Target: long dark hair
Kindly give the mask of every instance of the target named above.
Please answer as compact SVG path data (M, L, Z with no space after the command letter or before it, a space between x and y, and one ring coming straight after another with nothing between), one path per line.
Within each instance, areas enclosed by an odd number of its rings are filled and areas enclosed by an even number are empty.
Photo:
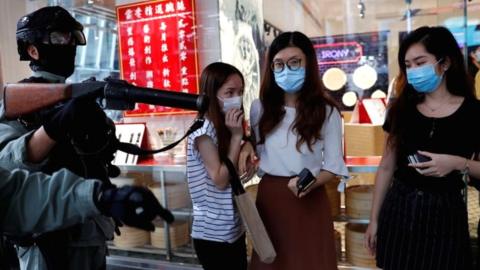
M293 128L298 134L296 146L298 151L303 143L307 143L309 150L312 151L312 146L317 140L321 139L321 129L326 117L326 105L330 105L334 109L338 109L338 107L333 99L328 96L323 85L320 81L315 51L313 45L307 36L302 33L296 32L285 32L276 37L273 41L267 53L267 59L263 73L263 78L260 90L260 100L264 110L261 118L259 122L260 143L264 143L266 135L270 133L281 121L285 115L284 102L284 91L276 84L273 72L270 67L274 57L278 52L288 47L297 47L306 55L305 77L305 81L299 93L296 106L297 110L296 118L293 123Z
M462 53L454 37L449 30L444 27L429 27L425 26L417 29L407 35L400 45L398 56L398 62L400 70L396 83L396 89L397 97L390 106L387 121L389 121L390 129L388 142L390 146L397 148L398 155L398 146L402 145L402 141L407 125L406 112L411 109L424 100L425 95L415 91L411 85L407 83L405 57L407 51L413 44L422 44L428 53L433 54L440 64L444 63L446 59L450 59L450 65L445 74L446 85L447 91L453 95L465 97L467 99L474 99L475 95L471 79L467 74Z
M218 146L218 153L220 157L227 155L229 148L229 144L231 137L231 133L225 124L225 118L219 105L217 95L219 89L227 80L230 76L235 74L239 76L244 84L244 78L239 70L230 64L219 62L215 62L208 65L202 72L200 82L200 90L207 96L210 101L208 110L207 111L207 117L212 123L216 131Z

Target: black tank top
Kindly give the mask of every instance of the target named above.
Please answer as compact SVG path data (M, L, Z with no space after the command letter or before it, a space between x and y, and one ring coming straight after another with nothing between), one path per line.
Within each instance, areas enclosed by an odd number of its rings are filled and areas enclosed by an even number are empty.
M419 112L416 106L410 106L404 116L408 125L401 144L397 148L397 167L394 173L395 180L404 182L404 183L424 190L455 191L461 190L465 185L462 180L462 176L459 171L453 171L444 177L430 177L419 174L414 168L408 167L408 160L407 156L415 153L419 150L442 154L447 154L459 156L471 159L474 153L478 154L480 150L480 125L479 121L480 113L480 101L472 99L464 99L463 103L455 112L448 116L439 118L428 117ZM390 127L387 116L387 120L384 125L384 129L388 132Z

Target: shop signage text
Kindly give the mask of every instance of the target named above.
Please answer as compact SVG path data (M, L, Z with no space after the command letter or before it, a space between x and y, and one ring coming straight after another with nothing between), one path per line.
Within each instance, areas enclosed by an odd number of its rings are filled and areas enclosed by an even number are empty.
M156 0L121 6L117 7L117 18L119 38L121 77L135 85L147 87L198 94L198 72L195 25L194 0ZM179 109L138 103L134 111L126 112L126 116L135 116L185 113Z
M318 44L314 45L317 55L318 65L326 65L344 63L356 63L360 60L363 55L363 49L361 45L357 42L339 42L341 43Z

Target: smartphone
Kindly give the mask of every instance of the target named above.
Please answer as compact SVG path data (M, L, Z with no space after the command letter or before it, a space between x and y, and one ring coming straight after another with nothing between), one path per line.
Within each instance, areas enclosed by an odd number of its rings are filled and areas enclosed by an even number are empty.
M407 157L409 162L413 164L425 162L429 161L432 159L429 157L418 153L414 153L416 154L410 155Z
M306 190L314 183L316 179L310 171L306 168L305 168L298 174L299 179L297 183L298 194Z

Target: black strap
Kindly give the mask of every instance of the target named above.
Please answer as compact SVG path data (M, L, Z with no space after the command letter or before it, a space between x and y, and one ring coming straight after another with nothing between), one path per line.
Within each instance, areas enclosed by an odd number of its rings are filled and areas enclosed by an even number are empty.
M232 192L236 195L240 195L245 193L245 191L239 177L233 164L229 158L225 157L222 159L227 168L229 172L229 180L232 188Z
M197 118L195 121L186 133L180 139L173 143L160 149L150 150L143 149L134 144L121 142L118 143L117 149L126 153L132 154L135 155L146 155L153 154L169 150L173 148L177 145L185 138L191 134L198 129L202 127L204 123L204 119L202 118Z

